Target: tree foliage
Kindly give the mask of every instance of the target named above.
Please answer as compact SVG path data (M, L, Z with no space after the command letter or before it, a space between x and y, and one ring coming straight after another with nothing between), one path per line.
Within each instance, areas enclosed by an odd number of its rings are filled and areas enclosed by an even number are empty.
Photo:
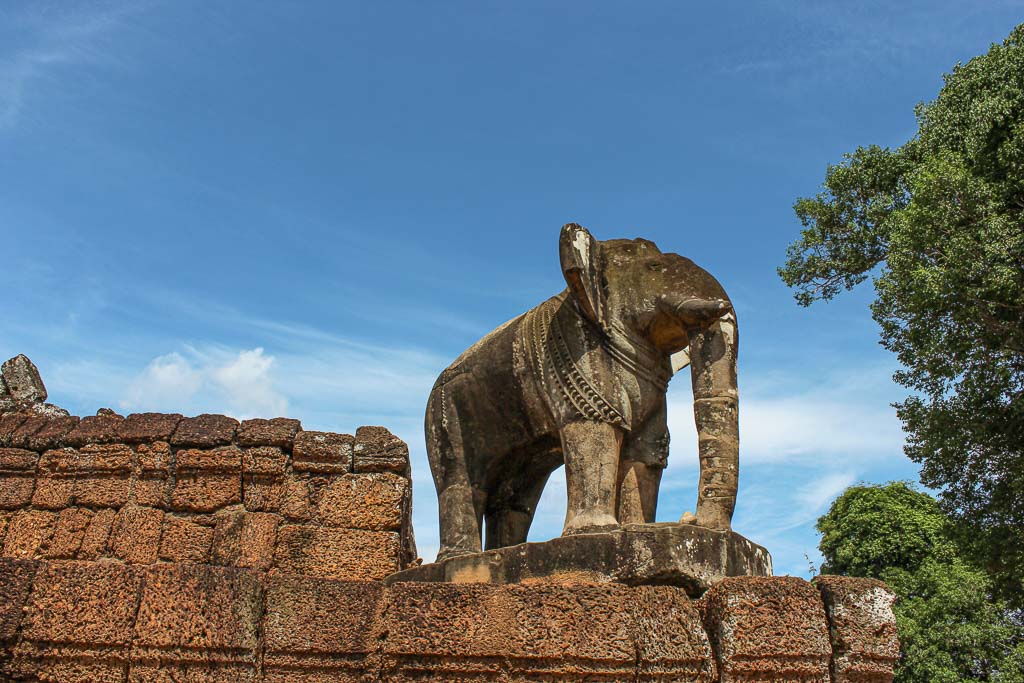
M899 597L894 607L902 652L895 679L901 683L955 683L973 681L994 681L1010 683L1024 682L1024 631L1007 604L990 596L992 586L988 574L966 561L953 537L953 525L934 499L898 481L882 486L857 486L847 489L818 521L818 529L822 534L820 549L826 561L821 572L876 578L886 581Z
M823 192L797 201L794 208L803 226L800 238L788 248L786 265L778 270L802 306L830 298L872 277L876 294L871 313L881 328L881 345L896 353L902 368L894 378L913 393L895 407L907 433L906 455L922 465L921 482L941 490L941 504L967 531L963 538L992 573L1004 595L1024 607L1024 225L1024 23L1000 45L951 71L935 101L917 106L918 133L900 148L862 147L827 169Z

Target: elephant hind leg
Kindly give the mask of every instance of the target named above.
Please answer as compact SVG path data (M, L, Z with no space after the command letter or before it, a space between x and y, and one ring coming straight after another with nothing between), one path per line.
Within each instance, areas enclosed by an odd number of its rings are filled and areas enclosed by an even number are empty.
M550 471L544 474L539 474L530 480L520 479L508 495L494 505L489 506L486 515L486 550L514 545L526 542L539 499L550 475Z
M512 453L502 468L493 475L491 493L486 510L486 548L491 549L515 545L526 542L538 503L551 473L561 465L563 460L560 444L553 435L541 439Z
M466 462L467 454L458 419L443 418L457 414L443 384L433 391L428 402L425 427L427 452L438 496L440 529L440 545L437 560L453 556L481 552L481 519L484 502L484 497L481 491L471 485Z

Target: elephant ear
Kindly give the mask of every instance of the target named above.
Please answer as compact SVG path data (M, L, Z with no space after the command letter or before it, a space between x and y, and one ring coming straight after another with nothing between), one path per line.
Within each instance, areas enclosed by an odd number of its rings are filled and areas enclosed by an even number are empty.
M594 322L603 327L605 322L602 277L600 266L600 246L587 229L577 224L569 223L562 227L559 244L559 252L562 271L571 293L586 316Z

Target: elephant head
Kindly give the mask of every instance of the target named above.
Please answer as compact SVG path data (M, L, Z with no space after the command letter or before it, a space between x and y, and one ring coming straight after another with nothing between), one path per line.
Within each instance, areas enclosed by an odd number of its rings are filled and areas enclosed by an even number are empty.
M573 223L563 227L559 243L562 269L571 294L581 312L607 335L647 348L667 366L674 355L676 368L691 364L695 420L698 434L700 473L696 524L715 529L729 529L735 501L738 477L738 401L736 368L738 344L736 320L731 302L717 280L684 256L661 252L654 243L643 239L596 241L586 229Z

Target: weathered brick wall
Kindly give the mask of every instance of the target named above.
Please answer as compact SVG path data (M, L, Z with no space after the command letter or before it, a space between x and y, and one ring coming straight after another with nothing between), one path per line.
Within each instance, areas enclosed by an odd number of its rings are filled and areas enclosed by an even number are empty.
M898 649L890 607L892 595L870 580L827 577L817 586L791 577L726 579L695 602L680 588L655 586L528 584L513 585L401 583L386 587L380 581L348 581L238 568L191 564L134 565L111 562L0 560L0 680L120 683L335 683L351 681L640 681L890 683Z
M151 413L122 416L105 411L87 418L42 416L27 412L0 414L0 556L19 559L106 560L133 565L187 562L263 570L276 569L313 576L344 579L380 579L415 560L410 517L411 491L407 446L382 427L362 427L354 436L302 430L298 420L283 419L238 421L221 415L183 416Z

